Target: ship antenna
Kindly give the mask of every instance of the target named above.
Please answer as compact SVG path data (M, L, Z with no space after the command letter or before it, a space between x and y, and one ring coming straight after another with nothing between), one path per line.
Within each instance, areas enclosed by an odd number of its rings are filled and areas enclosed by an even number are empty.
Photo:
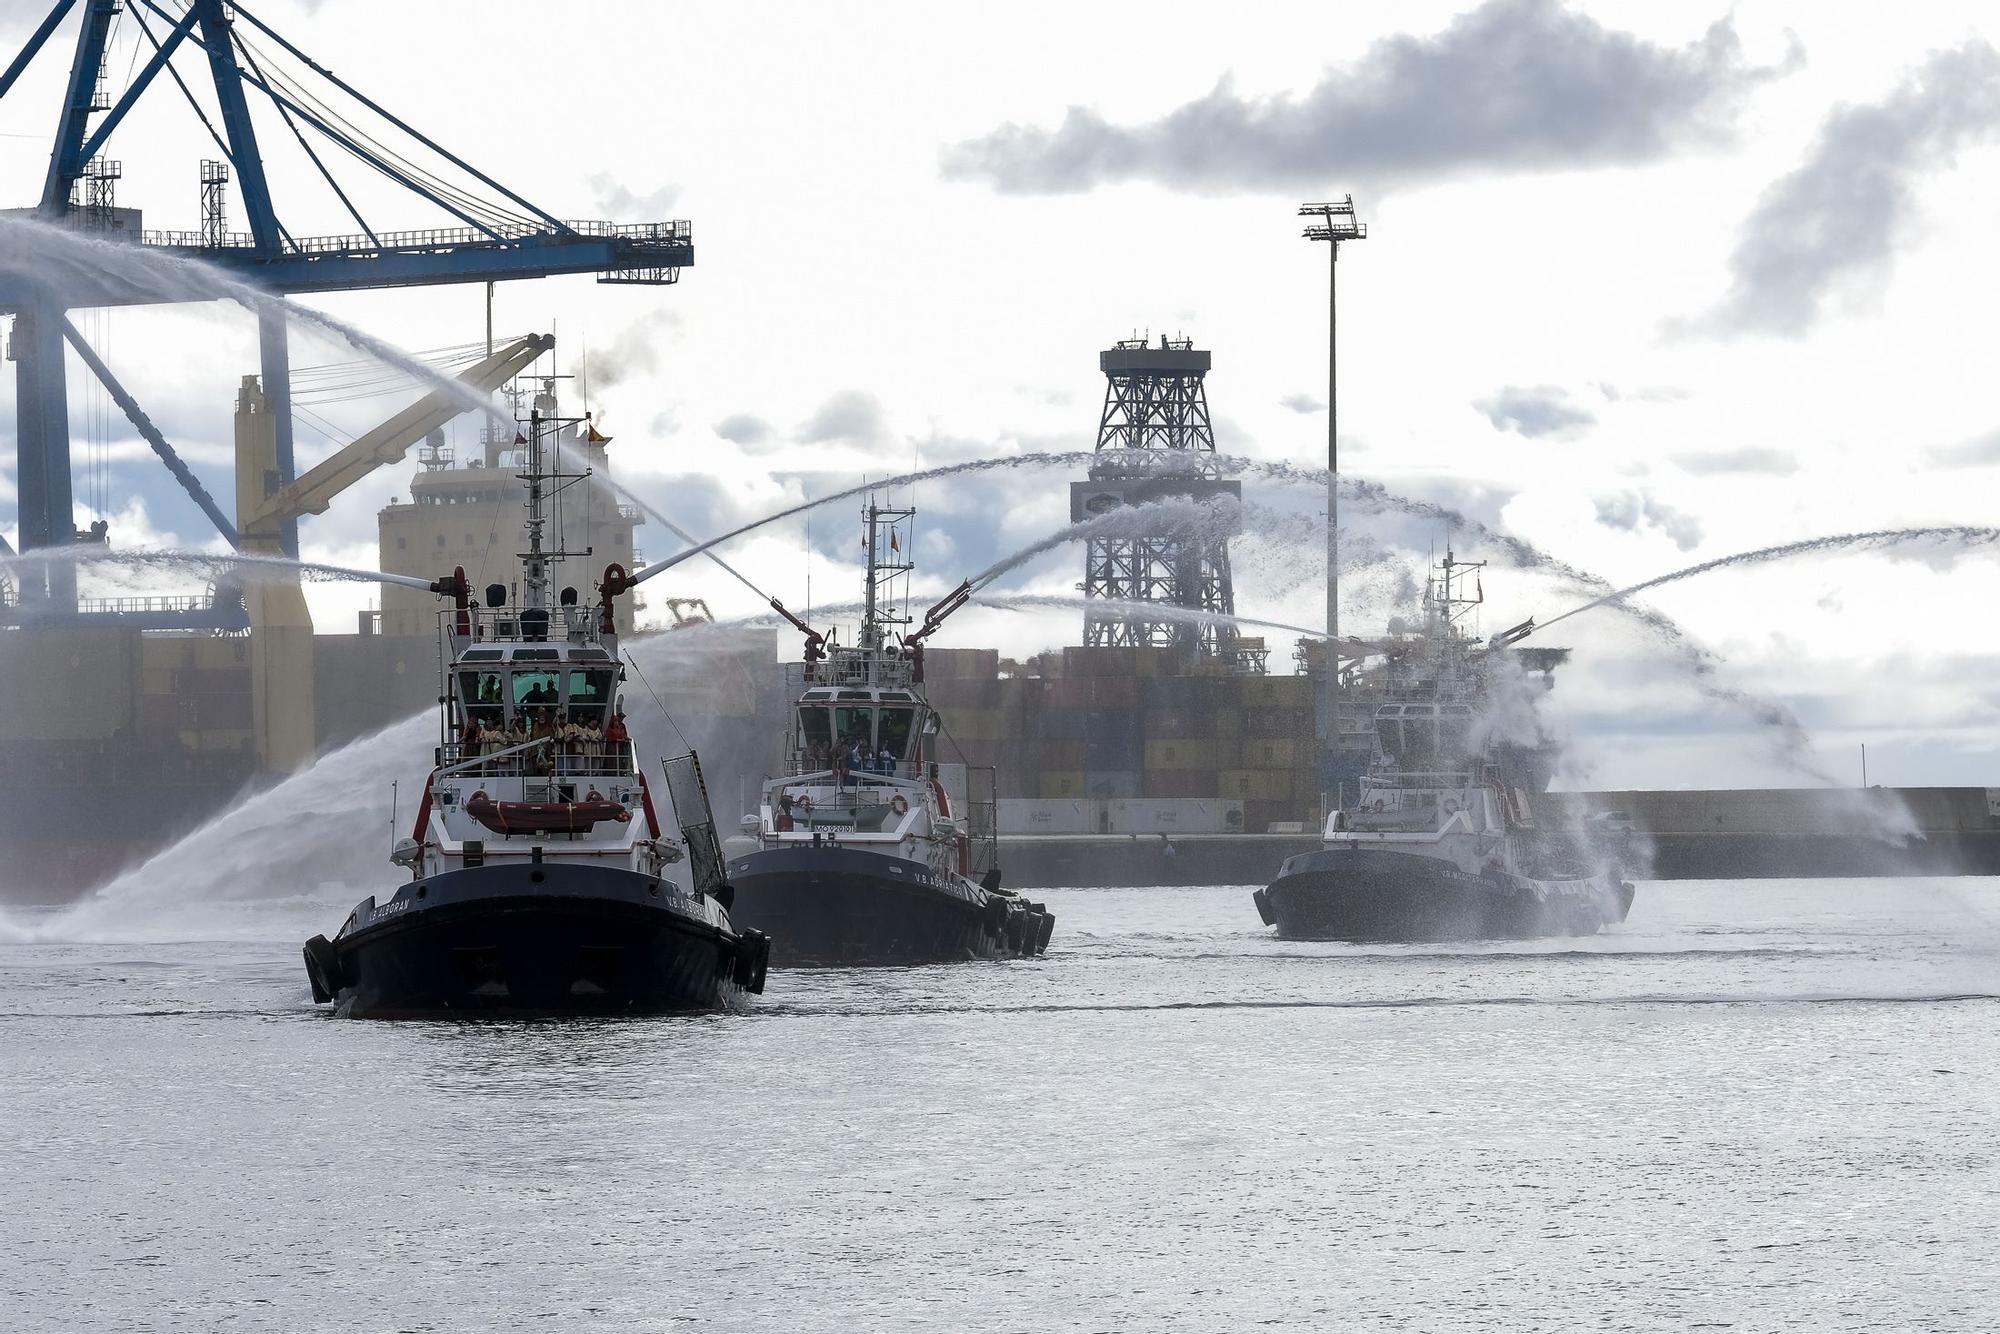
M543 477L541 464L542 422L539 406L531 407L527 447L527 479L528 483L527 518L528 551L525 558L524 608L545 610L547 601L547 581L542 542L544 524L542 486Z
M863 626L861 638L863 648L871 650L879 646L879 628L877 622L877 549L876 530L879 511L871 493L864 512L865 520L866 569Z

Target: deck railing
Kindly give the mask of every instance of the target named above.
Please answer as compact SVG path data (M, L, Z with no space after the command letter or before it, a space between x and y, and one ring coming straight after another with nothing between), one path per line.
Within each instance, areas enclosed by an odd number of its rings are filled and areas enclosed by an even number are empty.
M498 746L486 747L455 740L437 748L437 765L442 768L466 763L458 772L477 777L580 777L629 778L638 772L633 742L576 742L549 740L538 748L497 755L491 752L529 743L502 741Z

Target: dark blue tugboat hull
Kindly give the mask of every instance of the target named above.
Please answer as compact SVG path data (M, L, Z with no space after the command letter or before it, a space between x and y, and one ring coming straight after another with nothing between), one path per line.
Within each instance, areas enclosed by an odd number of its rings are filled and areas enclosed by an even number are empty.
M919 864L881 854L836 846L770 848L731 859L727 876L736 893L731 916L741 924L770 935L773 961L782 964L905 964L1033 955L1045 948L1053 918L1013 896L990 894L961 875L940 873Z
M1254 896L1260 912L1283 939L1320 939L1377 942L1435 942L1589 935L1624 920L1632 900L1632 886L1607 873L1579 880L1543 882L1497 871L1472 875L1438 859L1383 849L1339 847L1301 854L1286 861L1277 880Z
M723 1009L743 993L745 979L761 987L760 969L740 965L754 959L761 942L705 919L699 904L677 893L671 883L626 869L554 862L537 865L497 865L457 870L410 883L386 904L363 903L331 943L317 938L307 946L308 974L354 1017L396 1017L659 1013Z

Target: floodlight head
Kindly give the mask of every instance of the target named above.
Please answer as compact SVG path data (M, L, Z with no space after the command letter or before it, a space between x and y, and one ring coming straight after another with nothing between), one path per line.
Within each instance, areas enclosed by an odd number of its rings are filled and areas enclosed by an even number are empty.
M1337 201L1304 204L1299 207L1298 216L1320 219L1305 229L1302 235L1307 239L1331 241L1337 243L1341 241L1365 239L1367 234L1366 224L1355 220L1352 196L1348 195Z

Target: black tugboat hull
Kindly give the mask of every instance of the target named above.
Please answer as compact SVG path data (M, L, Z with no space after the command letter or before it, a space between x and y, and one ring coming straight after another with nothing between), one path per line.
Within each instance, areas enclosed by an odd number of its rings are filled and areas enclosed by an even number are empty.
M780 964L841 965L887 965L1030 956L1043 951L1053 928L1053 915L1014 896L991 894L961 875L941 873L901 859L839 846L770 848L730 860L728 878L735 892L733 919L770 936L773 961Z
M364 901L331 943L317 936L306 947L306 964L318 999L329 997L355 1018L666 1013L725 1009L747 990L761 990L766 943L677 892L668 881L620 868L546 862L455 870L414 882L385 904Z
M1578 880L1538 881L1497 871L1472 875L1438 859L1389 850L1341 847L1301 854L1286 861L1277 880L1253 896L1260 913L1282 939L1412 943L1589 935L1624 920L1632 902L1633 886L1608 873Z

